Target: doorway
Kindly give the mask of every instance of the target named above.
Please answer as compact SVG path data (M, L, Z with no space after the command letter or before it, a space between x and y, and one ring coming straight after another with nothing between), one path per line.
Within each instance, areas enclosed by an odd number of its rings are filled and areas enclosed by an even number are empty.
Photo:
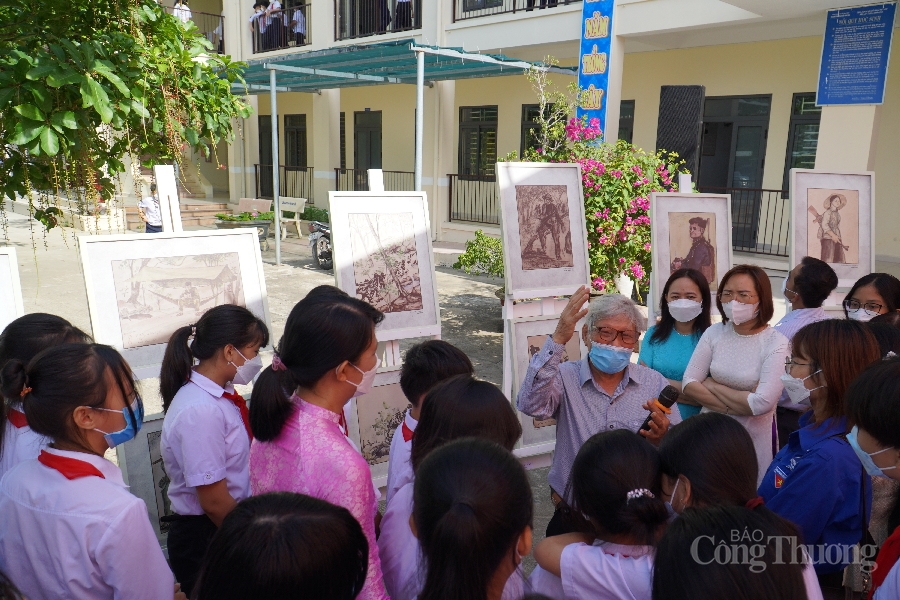
M377 111L354 112L354 191L368 191L367 169L382 169L382 111Z

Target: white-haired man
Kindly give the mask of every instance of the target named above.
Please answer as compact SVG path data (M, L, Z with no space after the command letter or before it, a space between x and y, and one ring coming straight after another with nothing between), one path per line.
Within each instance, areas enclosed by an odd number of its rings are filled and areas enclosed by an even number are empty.
M661 374L647 367L629 362L641 332L646 329L646 320L633 302L620 294L603 295L584 307L589 298L589 289L582 287L572 295L561 315L555 332L532 359L517 398L517 407L523 412L538 419L555 418L557 422L557 441L548 480L556 510L547 530L547 536L570 532L578 527L578 515L570 509L571 497L569 474L578 451L587 439L603 430L626 429L637 432L656 445L670 426L681 421L677 409L668 415L653 401L668 383ZM581 334L590 354L579 361L560 363L565 345L574 335L577 322L587 316ZM652 416L649 431L639 431L649 412Z

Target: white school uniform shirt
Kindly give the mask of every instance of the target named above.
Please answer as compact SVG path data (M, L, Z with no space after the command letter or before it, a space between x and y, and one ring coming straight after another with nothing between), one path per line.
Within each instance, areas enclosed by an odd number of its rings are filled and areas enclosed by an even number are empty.
M0 478L17 464L26 460L37 458L41 449L47 446L49 442L47 438L35 432L28 426L20 405L9 407L9 416L4 426L3 446L0 455Z
M160 202L157 196L146 196L138 204L138 206L144 213L147 218L148 224L158 227L162 227L162 220L161 215Z
M560 560L561 578L562 586L566 599L619 600L650 600L651 596L654 553L654 547L615 544L595 539L593 544L578 543L569 545L564 548Z
M404 426L408 432L414 432L419 422L411 416L411 411L407 410L403 422L396 428L390 445L386 491L386 498L389 503L397 490L407 483L413 481L413 473L410 461L412 439L406 439L410 434L404 434Z
M258 23L259 33L265 32L268 24L268 21L265 15L264 11L257 11L248 19L251 24L255 21Z
M190 380L176 394L166 414L163 425L160 446L165 469L170 479L168 494L173 512L182 515L204 515L195 487L212 484L225 479L229 494L238 502L250 496L249 469L249 454L250 442L238 408L230 400L222 397L225 392L234 393L231 383L224 388L194 370Z
M64 598L68 600L156 600L172 598L175 580L167 564L149 520L145 502L128 492L118 467L101 456L46 448L47 453L88 463L100 471L104 477L87 476L69 480L60 472L34 459L19 463L0 482L0 567L29 600Z

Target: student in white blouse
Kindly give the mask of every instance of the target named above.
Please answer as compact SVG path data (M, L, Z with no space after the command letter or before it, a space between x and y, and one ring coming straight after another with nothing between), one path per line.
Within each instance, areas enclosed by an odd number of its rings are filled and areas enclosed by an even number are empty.
M68 321L58 316L44 313L33 313L18 318L7 325L0 335L0 368L11 360L18 360L27 365L40 351L65 343L83 343L91 341L90 337ZM0 412L0 478L13 467L20 462L38 457L40 450L48 444L50 440L34 431L29 425L19 397L4 398L0 392L0 402L5 403L5 410Z
M37 458L18 463L0 482L0 567L28 598L39 599L110 600L124 598L139 600L184 599L186 594L180 593L151 526L144 502L129 492L118 467L103 457L106 450L134 438L143 421L143 404L135 388L131 368L113 348L95 344L62 344L45 351L26 367L21 361L11 361L3 367L0 384L4 397L21 397L27 418L35 431L53 440Z
M771 285L767 274L756 265L737 265L724 275L718 287L716 303L724 320L706 330L692 356L684 375L683 393L703 406L702 412L721 412L734 418L746 428L753 440L759 468L758 484L777 450L777 437L774 427L775 410L783 389L781 378L789 344L786 337L768 324L774 313Z

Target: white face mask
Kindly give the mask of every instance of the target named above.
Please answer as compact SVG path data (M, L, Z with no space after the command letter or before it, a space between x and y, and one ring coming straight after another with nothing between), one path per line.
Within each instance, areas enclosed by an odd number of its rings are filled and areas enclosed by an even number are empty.
M253 381L254 377L262 370L262 358L258 355L252 359L247 359L240 351L235 348L235 350L244 360L243 364L239 366L232 362L228 363L236 368L236 373L232 379L232 384L242 385L246 385Z
M811 392L826 386L822 385L812 389L807 389L804 384L805 380L821 372L821 369L804 378L796 378L786 373L781 376L781 380L788 395L791 401L802 406L811 407L810 396Z
M734 300L722 304L723 311L727 319L731 321L735 325L739 325L749 321L757 316L759 303L746 304Z
M377 371L379 364L377 360L375 364L369 371L363 371L355 365L351 363L349 364L364 375L359 385L347 379L347 383L349 383L357 388L356 391L352 397L355 398L363 395L367 393L371 390Z
M670 313L675 320L684 323L694 320L702 311L702 304L693 300L687 299L679 299L668 302L668 308Z
M849 319L862 322L868 322L876 316L876 315L871 314L862 307L855 311L847 311Z
M792 303L794 298L795 300L798 293L793 290L791 290L786 287L787 283L787 278L785 278L782 283L782 290L781 288L782 295L788 303ZM788 292L793 295L793 298L789 297L787 294Z

